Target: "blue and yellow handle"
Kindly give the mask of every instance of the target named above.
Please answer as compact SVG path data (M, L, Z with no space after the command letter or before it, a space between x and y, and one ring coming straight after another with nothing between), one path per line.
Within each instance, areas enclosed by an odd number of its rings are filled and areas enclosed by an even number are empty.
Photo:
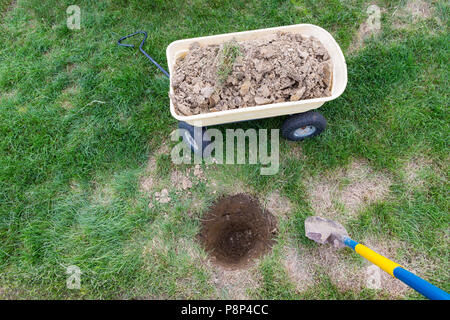
M345 245L351 248L359 254L379 267L392 276L400 280L426 297L432 300L450 300L450 295L446 292L410 272L406 270L400 265L390 260L365 246L347 237L344 237L343 241Z

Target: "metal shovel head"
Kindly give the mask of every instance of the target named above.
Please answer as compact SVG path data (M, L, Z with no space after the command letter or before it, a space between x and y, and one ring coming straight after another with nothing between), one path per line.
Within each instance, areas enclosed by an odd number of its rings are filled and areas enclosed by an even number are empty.
M306 237L318 243L323 244L329 243L337 248L341 248L345 246L342 241L343 237L349 236L345 228L340 224L332 220L331 220L316 216L311 216L313 217L308 217L305 221L305 231Z

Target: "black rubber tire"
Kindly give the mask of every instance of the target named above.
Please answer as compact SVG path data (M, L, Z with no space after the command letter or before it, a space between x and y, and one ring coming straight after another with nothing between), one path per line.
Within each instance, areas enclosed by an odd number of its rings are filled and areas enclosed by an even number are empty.
M288 118L283 124L281 130L282 136L288 140L295 141L299 141L316 136L325 130L327 123L326 119L319 113L314 111L310 111L305 113L293 115ZM295 135L295 131L300 128L306 127L307 126L312 126L316 128L311 134L304 136L299 136Z
M207 146L212 142L204 140L205 134L205 133L207 129L206 127L201 127L201 132L202 134L201 141L195 141L194 138L195 137L194 133L195 127L185 122L179 121L178 127L181 129L185 129L186 130L186 135L187 133L191 134L189 138L185 136L185 134L183 134L183 141L190 147L193 152L203 157L203 152ZM195 146L193 145L193 141L197 145Z

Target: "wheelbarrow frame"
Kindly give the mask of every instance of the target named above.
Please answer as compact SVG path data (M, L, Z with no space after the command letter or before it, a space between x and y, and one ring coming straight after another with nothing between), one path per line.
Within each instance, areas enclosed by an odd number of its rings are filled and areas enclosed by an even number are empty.
M220 44L230 40L242 41L258 39L279 32L287 32L309 37L313 36L322 43L329 53L332 65L331 95L327 97L288 102L276 103L216 112L187 116L180 115L176 113L172 99L170 99L170 111L173 117L179 121L179 128L183 130L183 139L191 148L194 152L203 155L203 150L211 142L207 135L206 126L225 124L286 115L291 115L284 122L281 128L282 136L289 140L298 141L318 135L325 129L327 123L325 118L319 113L311 110L318 108L328 101L335 99L341 95L347 86L347 67L342 51L332 35L322 28L311 24L297 24L293 25L262 29L180 40L172 42L166 49L167 60L170 74L173 74L175 60L186 55L192 43L197 42L201 45L205 46L213 44ZM170 96L173 96L172 77L142 49L148 34L144 31L139 31L118 39L118 45L126 47L135 47L121 42L138 34L143 34L144 37L138 49L170 79ZM202 134L195 135L196 127L202 129ZM194 138L200 136L200 140Z

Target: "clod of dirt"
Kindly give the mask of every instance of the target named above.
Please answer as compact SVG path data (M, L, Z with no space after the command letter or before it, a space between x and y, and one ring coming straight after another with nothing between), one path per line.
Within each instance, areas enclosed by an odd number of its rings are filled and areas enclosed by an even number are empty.
M201 180L205 180L206 179L203 171L200 165L196 164L198 165L195 165L194 170L194 175L197 179Z
M188 53L176 61L171 82L174 92L171 98L177 113L184 115L191 115L275 103L330 96L332 81L332 68L330 56L318 39L295 34L279 32L260 39L238 42L234 40L218 45L201 46L197 43L192 44Z
M141 179L140 186L142 191L146 193L149 193L152 189L154 185L154 181L152 176L146 176Z
M178 189L185 190L192 188L193 185L191 179L190 181L189 177L178 171L175 171L171 173L171 181L174 187Z
M171 201L171 198L169 197L169 193L167 189L164 189L160 192L156 192L155 194L155 198L158 202L163 203L167 203Z
M203 219L199 239L205 250L209 252L213 263L229 269L239 269L248 266L252 261L267 252L271 247L273 243L273 237L277 230L276 222L271 213L261 208L259 202L251 196L244 194L238 194L233 196L223 197L217 201Z

